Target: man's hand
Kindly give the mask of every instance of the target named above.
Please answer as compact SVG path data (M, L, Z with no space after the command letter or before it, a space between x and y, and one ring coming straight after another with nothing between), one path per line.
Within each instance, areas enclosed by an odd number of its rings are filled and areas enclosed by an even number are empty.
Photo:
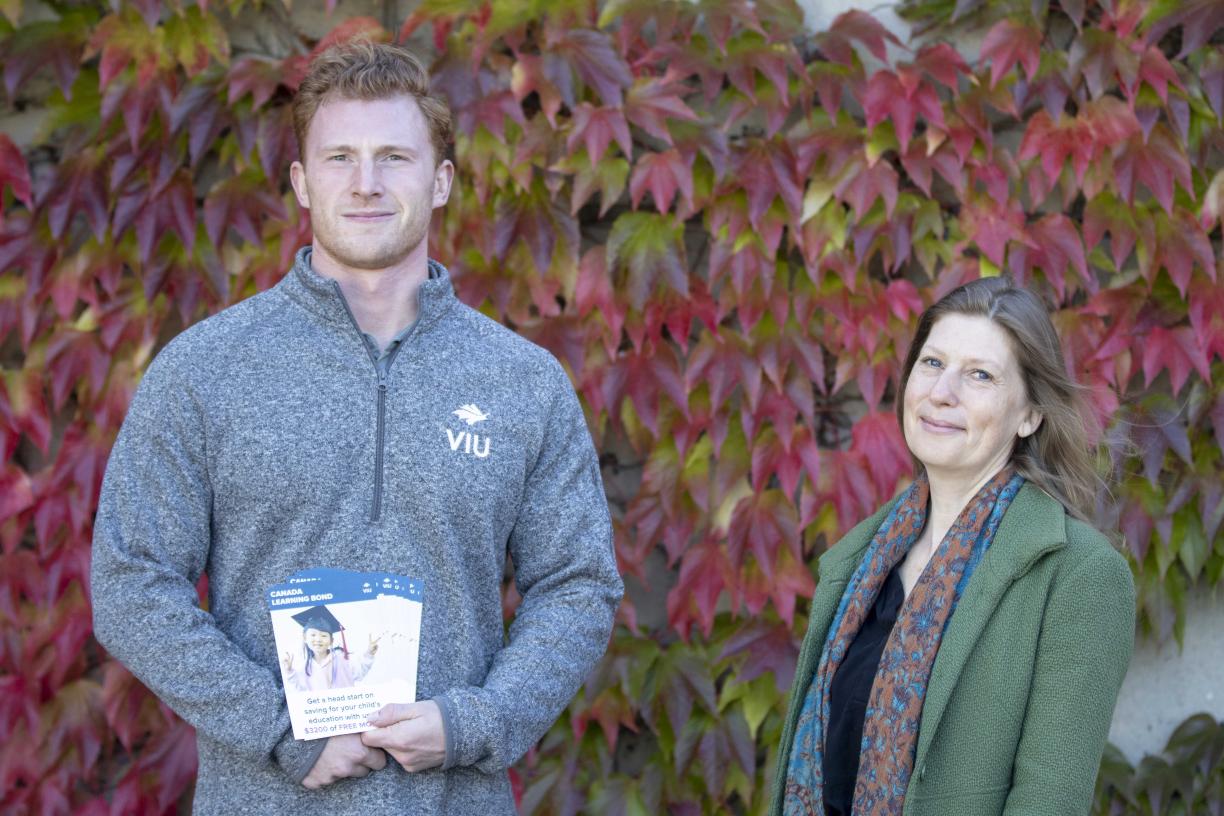
M330 737L315 764L309 773L302 781L303 786L314 791L345 777L364 777L374 770L382 769L386 764L386 756L383 751L365 745L359 734L348 734Z
M410 704L396 704L386 705L369 718L376 729L360 734L362 742L370 748L382 748L408 772L417 772L441 766L445 760L445 733L441 711L436 702L431 700Z

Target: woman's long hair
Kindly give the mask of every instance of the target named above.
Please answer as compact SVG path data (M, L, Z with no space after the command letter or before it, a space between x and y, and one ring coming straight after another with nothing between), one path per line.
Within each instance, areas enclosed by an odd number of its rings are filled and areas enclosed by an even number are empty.
M934 324L946 314L987 317L1006 332L1022 373L1027 398L1034 409L1043 417L1038 429L1028 437L1017 438L1010 460L1019 473L1058 500L1066 510L1082 520L1091 519L1097 487L1101 482L1094 469L1094 452L1090 440L1098 438L1083 399L1083 389L1069 373L1060 341L1044 303L1033 293L1002 277L974 280L950 292L922 313L904 364L896 402L898 419L904 430L904 395L910 374ZM915 462L916 471L922 464Z

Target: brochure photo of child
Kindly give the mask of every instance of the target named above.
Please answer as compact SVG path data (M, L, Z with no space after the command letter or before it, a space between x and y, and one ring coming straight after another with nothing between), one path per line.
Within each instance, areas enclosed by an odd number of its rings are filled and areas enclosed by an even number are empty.
M378 650L380 638L371 633L366 648L359 657L352 656L348 647L346 630L327 606L319 605L292 615L292 619L300 625L302 646L295 655L294 650L284 651L281 658L284 680L287 687L300 691L321 691L351 687L363 679L371 668Z

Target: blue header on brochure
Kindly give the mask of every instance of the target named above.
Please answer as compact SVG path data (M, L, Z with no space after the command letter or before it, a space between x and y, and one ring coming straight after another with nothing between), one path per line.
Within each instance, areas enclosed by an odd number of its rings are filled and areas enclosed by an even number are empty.
M270 609L292 609L330 603L342 603L374 599L381 596L389 595L423 603L423 583L418 579L387 573L361 573L329 568L316 568L295 573L287 581L274 585L268 589L268 605Z

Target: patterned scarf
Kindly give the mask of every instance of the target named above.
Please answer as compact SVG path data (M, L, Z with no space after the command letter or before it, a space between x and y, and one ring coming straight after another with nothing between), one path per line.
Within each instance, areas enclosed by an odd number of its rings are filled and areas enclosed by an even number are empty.
M1008 467L995 476L967 505L950 528L899 611L898 618L882 652L866 711L852 816L897 816L901 813L915 755L920 719L929 676L947 623L971 575L992 541L1001 519L1025 479ZM925 526L929 491L927 479L923 473L893 508L877 532L842 596L801 712L787 770L783 816L825 816L823 797L823 749L829 717L829 690L833 678L894 567L905 557Z

